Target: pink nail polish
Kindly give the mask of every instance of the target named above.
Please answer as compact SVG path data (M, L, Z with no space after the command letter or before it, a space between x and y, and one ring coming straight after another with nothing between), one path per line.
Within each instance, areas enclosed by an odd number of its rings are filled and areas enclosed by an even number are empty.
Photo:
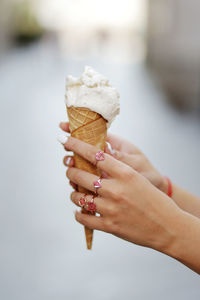
M65 164L68 166L69 166L71 161L71 157L69 157L65 160Z
M115 151L112 147L110 143L108 142L106 142L108 149L111 155L114 155Z
M63 145L67 142L68 138L66 135L60 134L57 138L58 141L62 144L63 144Z

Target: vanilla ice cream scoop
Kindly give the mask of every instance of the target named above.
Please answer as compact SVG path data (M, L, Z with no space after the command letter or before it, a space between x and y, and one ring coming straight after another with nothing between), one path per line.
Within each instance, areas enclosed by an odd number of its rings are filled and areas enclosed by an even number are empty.
M116 89L111 86L106 78L88 66L86 66L80 78L76 78L71 75L67 76L66 85L66 91L65 100L67 107L72 107L70 106L87 108L102 115L103 118L107 120L107 126L108 128L120 110L119 98L119 94Z

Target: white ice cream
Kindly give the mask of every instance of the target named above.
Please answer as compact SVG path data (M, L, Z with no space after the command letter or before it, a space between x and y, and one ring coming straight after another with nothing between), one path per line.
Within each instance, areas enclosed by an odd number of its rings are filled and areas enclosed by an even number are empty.
M67 106L81 107L87 108L100 114L108 121L107 126L109 127L111 123L114 119L117 114L119 114L120 109L119 98L119 94L115 88L110 85L108 80L102 75L95 71L90 67L86 66L83 73L80 78L76 78L71 75L67 76L66 85L66 90L65 101Z

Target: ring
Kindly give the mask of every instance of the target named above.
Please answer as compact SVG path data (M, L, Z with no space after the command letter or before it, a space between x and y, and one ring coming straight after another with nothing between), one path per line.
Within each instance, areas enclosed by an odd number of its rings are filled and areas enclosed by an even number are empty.
M105 156L103 151L98 151L95 155L96 162L97 161L101 161L105 160Z
M86 197L86 193L83 197L81 197L78 203L79 203L80 207L84 207L85 206L87 202L85 198Z
M93 213L97 212L96 211L96 204L94 202L94 198L97 196L93 195L91 201L87 200L86 199L86 195L87 197L86 193L84 196L80 198L79 202L78 202L81 207Z
M91 213L95 213L96 211L96 204L94 202L94 198L97 196L93 195L91 201L86 201L85 209L91 212Z
M97 190L102 187L101 180L101 176L98 180L93 182L93 183L95 190L95 194L97 194Z

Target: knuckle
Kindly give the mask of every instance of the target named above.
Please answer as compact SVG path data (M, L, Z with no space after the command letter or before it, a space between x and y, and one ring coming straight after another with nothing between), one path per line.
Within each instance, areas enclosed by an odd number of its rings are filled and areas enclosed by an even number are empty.
M104 220L104 226L103 224L104 231L109 232L111 232L112 228L112 221L108 218Z
M120 182L117 182L117 184L115 184L111 190L110 185L106 186L104 189L107 195L107 199L108 198L112 200L117 201L119 200L119 195L121 191Z
M132 168L127 166L126 169L125 167L122 173L122 178L126 181L130 181L134 179L135 175L135 174L132 169Z
M117 151L114 153L114 157L119 160L123 160L124 156L123 152Z
M124 190L120 190L122 191L119 191L118 196L118 201L120 202L124 202L126 200L127 196L125 191Z
M117 217L119 212L117 207L115 206L117 205L113 205L113 206L108 207L108 212L107 210L108 215L110 215L112 217Z
M119 224L119 220L118 222L117 218L107 218L104 223L104 227L105 231L110 233L114 234L118 232L119 232L120 225Z
M118 194L116 190L117 189L113 189L105 188L105 192L107 193L108 197L108 198L116 200L114 199L117 199L117 194Z

